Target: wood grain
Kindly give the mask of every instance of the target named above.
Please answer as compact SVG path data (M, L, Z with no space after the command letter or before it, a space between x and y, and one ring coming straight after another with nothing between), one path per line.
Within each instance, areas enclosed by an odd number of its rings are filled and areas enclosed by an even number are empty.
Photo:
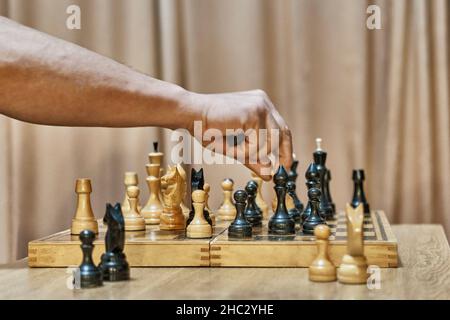
M370 290L364 285L345 285L337 282L325 283L316 283L308 281L308 268L276 268L277 277L273 277L274 268L135 268L131 269L132 281L117 283L107 283L101 288L82 290L71 290L67 288L66 283L69 275L65 268L28 268L26 259L7 265L0 266L0 299L450 299L450 249L442 227L438 225L400 225L391 227L398 240L398 245L400 264L398 268L381 269L381 290Z

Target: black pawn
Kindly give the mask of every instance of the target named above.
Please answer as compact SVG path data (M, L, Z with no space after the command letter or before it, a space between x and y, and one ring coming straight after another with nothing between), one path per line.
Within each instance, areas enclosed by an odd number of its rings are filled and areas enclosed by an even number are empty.
M252 180L246 184L245 190L248 196L247 199L247 205L244 212L245 217L249 223L250 222L253 227L258 227L262 226L262 217L263 219L262 212L256 204L255 200L258 187L257 183Z
M333 208L330 202L324 189L326 184L325 181L327 169L325 165L327 156L327 153L321 149L320 150L320 145L317 150L313 154L314 162L316 165L319 172L320 180L321 197L320 198L319 212L324 218L329 219L333 218L334 214Z
M275 184L274 188L277 196L277 206L275 211L273 215L269 221L269 233L271 234L282 235L295 234L295 223L293 219L289 217L286 207L285 201L286 197L286 185L288 180L288 176L286 171L284 167L280 166L277 171L273 178Z
M79 238L81 242L81 247L83 256L81 265L79 266L80 280L80 288L92 288L101 286L103 284L103 280L102 271L93 263L92 254L94 247L93 243L95 239L95 233L89 230L84 230L80 233Z
M308 168L305 174L306 181L306 185L308 189L308 202L306 207L304 211L301 216L301 220L303 233L308 234L313 234L314 228L316 225L325 223L321 217L319 213L320 199L320 175L316 164L312 163Z
M353 197L351 203L352 207L355 208L361 203L363 204L364 213L367 214L365 215L370 214L370 208L366 198L363 185L365 178L365 174L364 170L360 169L361 170L353 170L352 179L353 177L354 185L354 190Z
M295 190L296 182L298 176L297 169L299 161L298 160L294 160L291 166L290 170L288 174L288 181L290 181L294 183L294 189L293 194L290 194L288 189L288 194L290 195L293 200L296 209L300 211L300 214L304 209L304 205L301 201L297 195Z
M198 171L196 171L193 167L191 170L191 195L193 191L199 190L203 190L204 184L204 177L203 168L202 168ZM189 213L189 216L186 222L186 227L190 224L193 219L195 215L195 212L193 207L192 200L191 201L191 209ZM205 208L203 212L204 217L208 223L212 226L212 221L209 215L209 213Z
M332 207L333 211L333 213L336 213L336 208L335 204L332 199L332 197L330 191L330 183L331 179L332 179L330 170L328 169L326 172L325 178L324 191L326 194L329 202Z
M130 270L129 265L126 259L126 255L123 253L125 244L125 224L120 204L118 203L113 207L108 202L103 222L108 227L105 237L105 244L106 252L101 257L101 261L99 267L103 273L103 280L108 281L120 281L129 280L130 276Z
M295 182L291 181L288 181L286 187L287 185L287 191L289 196L293 199L294 207L295 208L291 208L288 212L289 216L296 222L294 223L300 223L301 221L301 214L304 208L303 204L301 203L296 194L296 186Z
M234 193L234 197L236 209L237 213L234 221L230 225L228 229L228 237L237 239L248 238L252 237L252 226L245 217L244 212L246 206L247 194L244 190L239 190Z

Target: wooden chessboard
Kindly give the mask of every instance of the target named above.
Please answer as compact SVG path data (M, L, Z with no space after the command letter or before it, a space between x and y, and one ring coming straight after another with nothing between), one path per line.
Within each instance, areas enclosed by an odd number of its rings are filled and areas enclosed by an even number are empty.
M151 226L142 232L126 232L125 252L130 266L141 267L178 267L182 266L207 267L308 267L317 252L313 236L304 235L300 233L290 236L275 236L267 234L267 221L262 228L254 229L253 239L245 240L229 240L227 234L227 227L230 222L217 222L212 239L189 239L185 237L184 231L165 231L159 230L158 226ZM47 237L29 242L28 250L29 267L63 267L79 265L81 260L80 243L78 237L70 235L70 230L66 230ZM397 241L383 211L372 211L371 216L364 219L364 233L365 253L369 263L381 267L397 267L398 263L397 252ZM330 258L338 266L346 249L346 226L344 213L340 211L336 220L327 222L333 231L330 240ZM99 220L99 235L96 241L93 256L95 264L99 262L101 254L104 250L104 240L105 228Z

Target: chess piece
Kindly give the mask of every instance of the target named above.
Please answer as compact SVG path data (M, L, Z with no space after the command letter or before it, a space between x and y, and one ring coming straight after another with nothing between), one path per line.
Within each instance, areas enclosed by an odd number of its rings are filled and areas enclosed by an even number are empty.
M159 177L159 164L147 164L146 169L149 176L145 179L148 186L149 192L149 198L144 208L142 208L140 213L145 220L146 224L152 225L156 225L160 224L160 216L163 210L163 206L160 200L159 195L161 188L161 180Z
M231 199L233 190L234 183L232 179L226 178L228 179L224 179L221 185L222 189L223 189L224 199L222 204L218 210L218 216L221 220L226 221L232 221L235 219L236 215L236 208Z
M324 191L326 194L329 202L332 208L334 215L336 212L336 207L334 202L333 202L330 190L330 182L332 178L331 177L331 171L328 169L326 172L324 186Z
M366 257L364 256L363 223L364 220L363 205L361 202L355 210L351 205L347 204L346 208L347 228L347 252L343 257L337 275L339 282L351 284L362 284L366 283L368 277L367 270L368 266Z
M146 224L145 220L141 215L138 210L139 196L140 191L137 186L129 186L127 190L127 196L129 203L130 208L127 212L123 213L125 224L125 231L142 231L146 229Z
M362 204L364 209L364 214L369 215L370 215L370 209L369 204L367 201L364 190L363 185L365 178L365 174L364 170L360 169L358 170L353 170L352 176L354 183L354 191L352 200L351 204L353 208L357 208L358 204Z
M291 208L288 212L289 216L294 220L296 224L300 224L301 222L301 214L304 208L303 209L303 205L301 202L298 198L296 192L296 186L295 182L291 181L288 181L286 185L288 194L293 200L294 204L294 208Z
M251 180L247 184L245 188L245 190L248 196L247 199L247 205L244 211L244 214L246 219L252 226L253 227L261 227L262 225L262 214L261 210L257 207L255 200L257 192L258 187L256 182Z
M209 198L210 186L208 183L204 183L204 185L203 189L205 192L205 210L207 211L212 223L212 227L216 225L216 223L215 215L209 207L209 202L208 204Z
M304 234L308 234L312 235L316 226L320 224L325 224L325 222L322 218L319 213L320 198L321 194L320 185L320 175L316 164L312 163L308 168L305 175L307 181L306 184L308 188L308 203L302 216L302 231Z
M187 179L186 172L183 167L184 166L179 166L180 172L181 177L182 177L184 188L186 190L184 194L182 196L182 200L180 204L181 209L186 220L188 219L190 210L185 204L184 201L186 197L187 187Z
M164 154L161 152L159 152L158 147L158 142L153 142L153 152L152 152L148 154L149 162L151 164L158 164L161 169L163 156Z
M283 166L280 166L275 174L273 178L275 185L275 190L277 197L277 206L275 211L273 215L269 221L269 233L271 234L282 235L295 234L295 223L293 219L289 217L287 210L285 201L286 197L286 185L288 180L288 176L286 171Z
M105 237L105 252L101 257L99 267L102 271L103 275L103 280L108 281L118 281L129 280L130 276L130 270L129 265L126 259L126 255L123 253L125 244L125 221L122 213L120 204L118 202L114 207L108 203L103 221L107 226L107 231ZM131 195L135 195L136 191L133 186L128 188L135 192L130 192L129 196ZM131 205L132 210L136 208L136 202L132 202ZM134 199L136 197L129 197Z
M191 192L195 191L196 190L203 190L205 182L204 181L204 177L203 168L197 171L193 168L192 167L191 174ZM194 216L194 208L191 200L191 210L189 214L189 216L187 220L186 225L189 225L192 220ZM208 212L205 207L204 211L204 215L209 224L212 225L212 221L210 217L209 216L209 212Z
M81 288L93 288L101 286L103 283L102 271L93 263L92 254L94 247L95 234L93 231L86 229L88 230L82 230L79 234L79 238L81 242L81 247L83 255L82 262L79 267L80 285Z
M233 239L251 238L252 234L252 225L247 220L244 214L245 206L246 208L247 193L243 190L239 190L234 193L234 198L236 205L237 214L234 220L230 225L228 229L228 238Z
M255 200L257 206L261 209L263 217L263 219L267 220L269 216L269 208L267 204L264 200L262 195L262 191L263 181L258 175L253 172L251 173L252 179L252 180L256 182L258 186L258 188Z
M124 216L126 212L130 210L129 202L128 199L127 194L127 190L129 186L138 186L139 182L138 181L138 176L136 172L125 172L124 176L125 194L124 199L121 206ZM141 207L138 201L138 210L140 213Z
M330 260L328 253L329 241L328 239L331 233L330 228L326 225L318 225L314 230L314 234L316 238L317 252L317 256L309 267L309 278L311 281L322 282L336 281L336 268Z
M295 184L298 175L297 172L298 160L294 160L288 173L288 181L293 181ZM295 206L294 200L289 194L286 198L286 207L288 211L296 207ZM277 198L275 197L272 202L272 208L274 212L275 212L277 204ZM295 154L293 156L295 159Z
M212 235L212 227L205 218L203 213L205 206L205 195L206 195L205 191L198 189L200 190L195 190L192 194L192 199L194 210L194 217L190 224L186 227L186 236L189 238L210 238Z
M161 184L164 184L163 201L164 199L163 211L160 216L160 230L185 230L185 219L180 206L182 200L182 196L184 195L186 186L180 173L180 166L179 164L175 166L169 167L165 175L161 179Z
M319 173L320 179L320 190L321 192L319 208L319 212L324 219L332 219L334 215L333 209L325 191L325 182L327 169L325 165L327 156L327 152L325 152L321 147L322 138L316 138L316 142L317 146L316 150L313 154L314 162L316 165Z
M76 211L75 216L72 220L71 229L71 234L74 235L80 234L81 231L86 230L90 230L94 232L94 234L98 234L98 223L95 218L93 212L91 205L90 196L92 191L91 180L89 179L77 179L76 184L75 191L77 195L77 207Z

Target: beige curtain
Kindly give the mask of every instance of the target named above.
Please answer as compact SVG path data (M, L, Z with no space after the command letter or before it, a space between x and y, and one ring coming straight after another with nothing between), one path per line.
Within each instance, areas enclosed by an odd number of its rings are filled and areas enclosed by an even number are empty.
M188 0L184 1L110 0L59 1L53 0L0 0L0 13L27 25L79 44L161 79L178 83L191 90L203 92L216 92L261 88L267 91L293 130L295 152L300 161L298 191L302 200L306 201L303 173L311 160L315 137L321 136L328 153L328 165L333 174L332 191L336 204L342 208L352 195L351 168L365 168L367 173L367 193L372 207L384 209L392 223L441 223L450 231L449 34L449 2L444 0L355 1ZM31 125L0 117L0 260L5 261L25 256L27 241L68 227L74 211L74 179L85 175L93 179L93 204L97 216L102 217L105 202L120 201L123 195L122 176L125 170L139 171L144 199L148 193L143 183L146 155L153 140L160 139L167 154L170 149L169 132L156 129L55 128ZM240 188L249 178L248 170L240 165L205 167L206 178L212 185L211 206L215 208L221 202L220 181L226 177L232 177ZM65 29L66 6L79 3L82 11L82 30L72 31ZM382 30L368 30L366 26L368 4L377 4L381 8ZM266 201L272 200L271 184L264 186Z

